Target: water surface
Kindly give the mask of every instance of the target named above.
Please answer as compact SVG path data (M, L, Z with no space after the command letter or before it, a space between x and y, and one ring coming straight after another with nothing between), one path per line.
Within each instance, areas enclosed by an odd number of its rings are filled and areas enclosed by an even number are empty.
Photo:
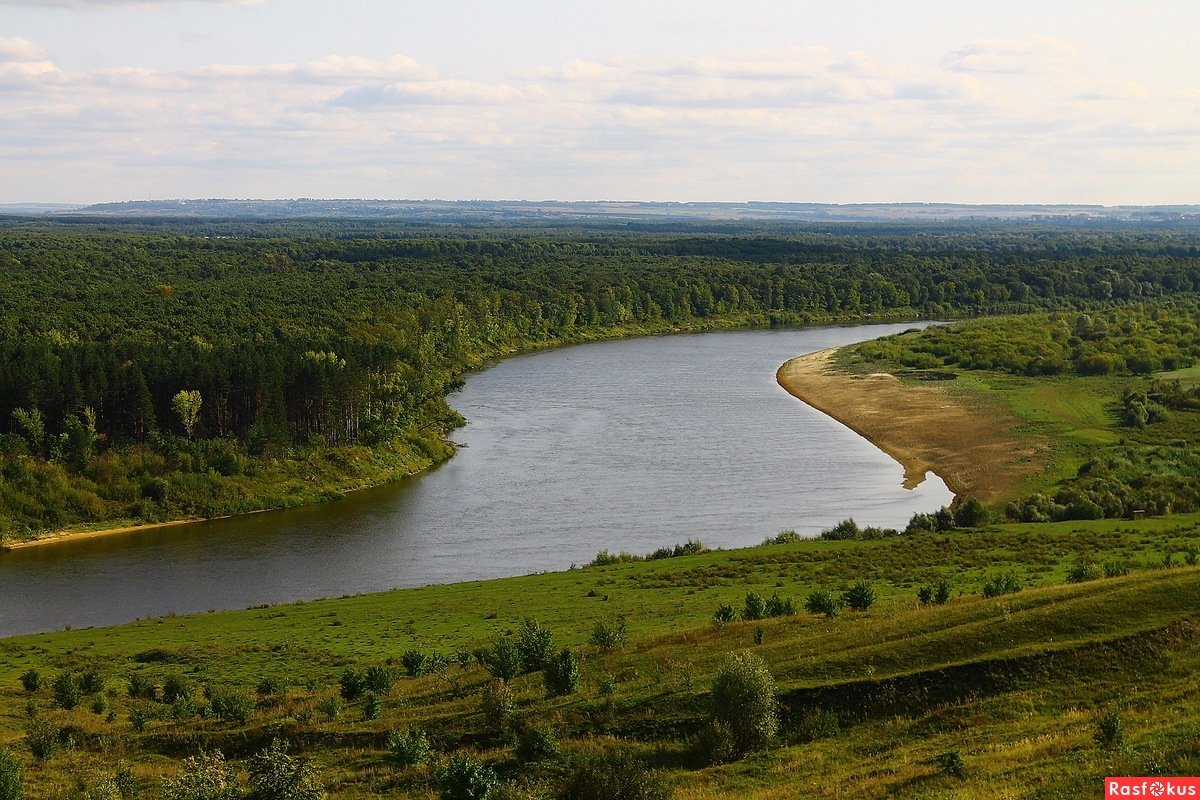
M752 545L789 527L810 535L851 515L860 523L902 527L914 512L935 510L953 497L934 475L914 490L904 490L902 467L856 434L787 394L773 378L778 367L794 355L896 332L911 324L804 330L727 332L631 339L568 347L507 359L471 376L451 402L470 422L452 437L465 445L452 460L426 474L317 506L20 550L0 555L0 635L114 623L175 612L182 613L561 569L591 560L600 548L644 553L694 537L713 547Z

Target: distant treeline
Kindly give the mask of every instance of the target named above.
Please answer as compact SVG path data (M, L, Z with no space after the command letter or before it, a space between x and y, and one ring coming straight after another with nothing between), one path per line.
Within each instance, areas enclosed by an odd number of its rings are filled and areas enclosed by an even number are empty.
M460 235L321 222L278 237L278 226L243 223L221 228L208 221L194 231L230 230L239 234L195 235L178 222L160 232L26 225L0 228L0 430L5 458L41 458L105 486L92 459L112 447L142 447L159 454L180 446L167 439L220 440L248 457L304 446L374 445L414 431L443 432L451 419L442 400L465 370L503 353L539 345L631 332L731 325L786 325L887 318L937 317L1096 306L1195 291L1200 285L1200 237L1183 233L1041 231L1033 229L874 232L870 234L723 235L691 233L472 231ZM146 472L159 477L170 465Z

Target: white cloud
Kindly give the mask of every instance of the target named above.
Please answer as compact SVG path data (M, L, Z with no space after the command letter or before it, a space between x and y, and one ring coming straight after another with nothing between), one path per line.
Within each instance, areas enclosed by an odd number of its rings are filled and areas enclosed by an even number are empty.
M257 5L265 0L0 0L0 5L40 8L98 9L126 7L133 8L152 9L187 3L206 5Z
M1078 55L1078 49L1074 44L1055 37L1036 37L1028 40L1001 39L981 39L970 42L945 56L942 61L943 66L951 71L962 72L1020 74L1031 73L1043 73L1052 69L1060 69Z

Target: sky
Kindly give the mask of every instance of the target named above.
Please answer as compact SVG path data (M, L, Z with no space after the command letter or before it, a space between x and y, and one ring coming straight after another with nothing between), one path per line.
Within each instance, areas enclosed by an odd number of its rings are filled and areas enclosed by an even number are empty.
M0 203L207 198L317 198L870 202L1200 204L1200 4L1192 0L987 0L839 0L677 0L391 0L0 0Z

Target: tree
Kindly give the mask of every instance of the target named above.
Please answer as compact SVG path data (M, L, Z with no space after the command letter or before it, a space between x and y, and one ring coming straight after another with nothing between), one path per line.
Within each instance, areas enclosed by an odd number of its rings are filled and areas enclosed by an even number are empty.
M711 694L711 717L714 722L726 726L732 735L734 751L740 755L767 747L773 740L778 728L778 706L774 679L764 661L753 653L744 652L727 655L714 681Z
M251 790L249 800L324 800L325 793L318 780L315 767L307 759L296 759L287 754L287 744L276 738L270 746L252 757L249 762L249 769Z
M226 763L224 756L218 751L207 752L203 751L198 755L185 759L181 773L173 778L163 779L162 794L166 800L235 800L239 796L234 768Z
M193 437L199 418L202 402L201 393L197 390L181 390L172 397L171 403L173 410L177 413L189 439Z
M23 433L30 445L31 452L38 456L45 456L45 447L46 435L44 418L41 412L36 406L28 410L18 408L13 410L12 415L16 423Z
M23 795L22 780L22 771L19 763L14 756L5 749L0 748L0 800L22 800Z
M558 696L567 695L574 692L579 680L579 666L572 652L568 648L564 648L559 654L546 659L543 674L544 682L549 696Z

